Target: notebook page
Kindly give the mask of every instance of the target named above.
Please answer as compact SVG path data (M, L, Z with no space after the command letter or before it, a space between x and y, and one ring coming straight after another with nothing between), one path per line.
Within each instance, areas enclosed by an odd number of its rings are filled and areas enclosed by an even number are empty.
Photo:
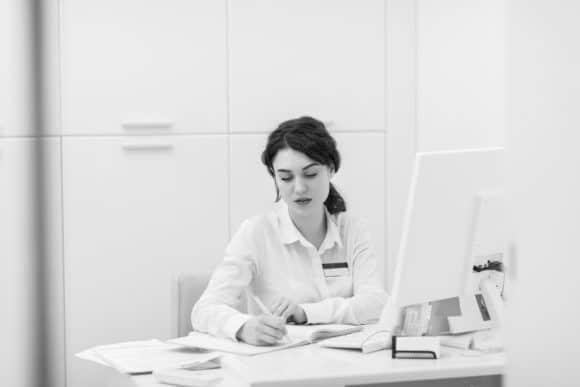
M356 332L362 330L362 326L342 324L318 324L316 325L287 325L286 328L290 337L297 340L306 340L310 342L326 338L344 335Z
M190 348L201 348L216 351L225 352L243 355L254 355L281 350L307 344L306 340L291 338L290 342L282 341L279 344L271 346L256 346L241 342L235 342L229 339L218 338L201 332L192 332L187 336L169 340L168 341L169 343L181 345Z

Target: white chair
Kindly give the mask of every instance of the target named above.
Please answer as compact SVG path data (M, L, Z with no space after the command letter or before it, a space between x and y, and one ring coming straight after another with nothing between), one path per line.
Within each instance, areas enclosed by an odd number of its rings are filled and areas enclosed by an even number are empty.
M182 274L177 277L177 335L180 337L185 336L192 331L191 318L191 312L195 304L201 296L208 284L212 274L206 273L199 273L197 274ZM241 304L238 308L241 312L245 313L247 309L247 295L242 296Z
M183 274L178 276L177 281L177 295L178 299L177 308L177 330L178 336L185 336L192 331L191 318L191 312L193 307L207 286L210 278L210 274L204 273L199 274Z

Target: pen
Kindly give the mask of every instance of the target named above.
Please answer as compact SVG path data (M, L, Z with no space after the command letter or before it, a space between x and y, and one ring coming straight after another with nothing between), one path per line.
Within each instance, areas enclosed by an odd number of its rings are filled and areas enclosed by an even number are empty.
M273 316L272 312L267 308L257 296L253 295L252 297L254 301L258 306L262 312L270 316ZM284 337L288 342L291 342L291 340L288 335L287 333Z

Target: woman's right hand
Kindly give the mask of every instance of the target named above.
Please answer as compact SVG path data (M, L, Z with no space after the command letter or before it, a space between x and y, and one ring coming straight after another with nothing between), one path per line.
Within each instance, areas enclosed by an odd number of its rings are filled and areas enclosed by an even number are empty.
M248 320L237 332L236 337L240 340L249 344L263 346L276 344L287 334L286 329L285 322L282 318L263 314L263 315L255 316Z

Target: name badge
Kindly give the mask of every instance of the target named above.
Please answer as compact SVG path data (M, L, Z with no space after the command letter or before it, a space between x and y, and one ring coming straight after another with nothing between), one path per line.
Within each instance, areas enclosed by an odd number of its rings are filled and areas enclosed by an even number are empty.
M348 270L348 266L347 262L337 262L333 263L324 263L322 264L325 277L329 278L330 277L338 277L347 276L349 272Z

